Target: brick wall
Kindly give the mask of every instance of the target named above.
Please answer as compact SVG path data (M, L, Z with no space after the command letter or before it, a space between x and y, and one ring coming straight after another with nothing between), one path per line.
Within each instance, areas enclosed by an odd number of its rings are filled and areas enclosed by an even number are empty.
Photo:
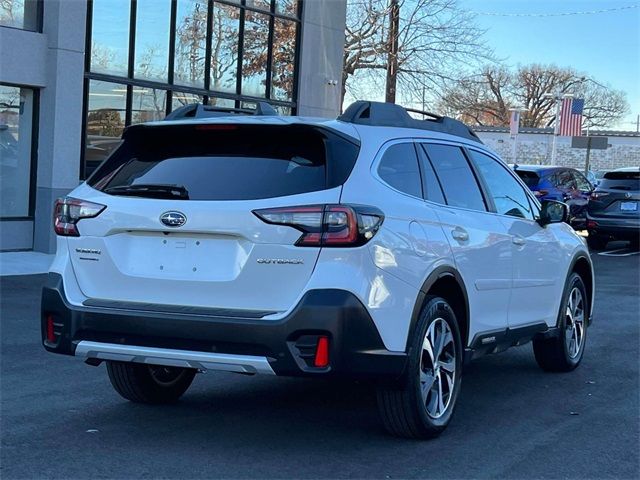
M553 134L523 133L518 135L517 150L517 157L514 163L513 148L513 141L508 132L483 132L479 131L478 135L487 146L495 151L508 163L531 164L551 164ZM626 167L640 167L640 136L608 136L609 147L605 150L591 150L590 165L590 170L605 170ZM571 137L558 137L556 149L556 165L572 167L581 170L585 168L586 149L577 149L571 148Z

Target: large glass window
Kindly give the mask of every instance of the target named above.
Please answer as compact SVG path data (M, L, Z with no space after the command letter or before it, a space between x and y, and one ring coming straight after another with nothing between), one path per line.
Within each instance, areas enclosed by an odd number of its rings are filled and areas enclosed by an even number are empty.
M162 82L167 82L169 40L170 22L170 0L137 0L136 21L134 77Z
M43 0L0 0L0 26L10 27L15 28L32 31L38 31L40 26L40 2Z
M232 92L236 91L239 28L240 11L238 8L222 4L215 4L213 12L212 26L210 74L210 89L215 91Z
M25 217L30 215L29 207L30 195L31 150L34 103L34 92L30 89L0 85L0 217Z
M91 72L101 73L120 76L127 76L128 70L130 0L93 0L92 5L91 52L90 67Z
M148 88L134 86L132 90L132 118L131 123L134 124L160 120L164 118L166 114L166 102L167 92L163 90Z
M295 43L297 24L287 20L279 19L275 19L274 24L271 82L271 98L282 100L291 100L293 96L295 52Z
M435 144L422 144L436 172L443 190L448 205L475 210L485 211L486 207L478 184L468 162L461 149L455 146Z
M124 129L125 121L127 87L125 85L92 80L89 85L88 107L86 125L85 156L85 166L84 177L89 176L95 169L120 143L120 138Z
M299 24L298 12L300 0L93 0L87 2L89 23L87 29L90 57L85 75L86 149L82 173L90 172L111 150L110 146L126 125L162 119L169 112L191 103L201 103L230 108L255 108L256 98L263 98L284 116L296 112L295 78Z
M174 83L182 85L204 88L206 52L207 20L207 2L203 0L177 0L175 57L174 70Z
M266 92L267 67L268 49L269 21L269 16L254 12L247 11L245 14L242 69L242 94L259 97L266 97Z
M507 170L505 166L501 165L498 161L486 155L475 150L470 150L471 156L483 177L496 208L496 212L500 214L533 220L533 214L528 197L523 188Z

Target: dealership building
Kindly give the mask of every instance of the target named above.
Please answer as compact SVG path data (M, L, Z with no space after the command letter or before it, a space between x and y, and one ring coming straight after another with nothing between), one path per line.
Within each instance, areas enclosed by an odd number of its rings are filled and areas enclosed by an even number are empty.
M266 100L282 114L335 117L339 110L346 0L5 0L0 5L0 251L31 250L49 253L55 251L55 238L51 224L53 201L73 189L116 147L125 126L160 119L179 107L194 102L225 107L253 109L258 101Z

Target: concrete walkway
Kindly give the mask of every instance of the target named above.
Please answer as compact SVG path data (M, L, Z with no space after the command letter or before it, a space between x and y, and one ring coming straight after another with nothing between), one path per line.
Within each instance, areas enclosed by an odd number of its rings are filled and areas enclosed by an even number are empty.
M54 257L54 254L47 254L39 252L0 252L0 276L19 275L25 275L47 273Z

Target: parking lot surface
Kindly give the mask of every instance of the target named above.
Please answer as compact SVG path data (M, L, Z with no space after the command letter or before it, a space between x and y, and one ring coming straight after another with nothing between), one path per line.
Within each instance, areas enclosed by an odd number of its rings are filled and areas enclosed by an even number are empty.
M640 254L622 256L593 254L597 283L595 320L588 332L586 352L581 366L574 373L545 374L536 365L530 344L475 361L465 371L461 397L450 427L440 438L425 442L402 440L386 435L379 422L371 385L351 382L332 382L212 373L197 376L191 388L177 405L152 407L127 403L111 389L104 366L93 368L73 358L45 353L39 342L39 293L45 276L2 277L1 344L1 478L285 478L619 478L639 478L639 444Z

